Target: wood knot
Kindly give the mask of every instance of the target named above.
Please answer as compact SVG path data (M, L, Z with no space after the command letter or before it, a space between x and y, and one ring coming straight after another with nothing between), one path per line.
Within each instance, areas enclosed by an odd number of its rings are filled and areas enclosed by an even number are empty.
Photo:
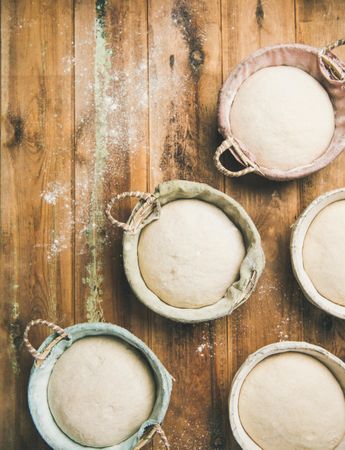
M171 54L169 58L169 64L171 69L173 70L175 62L175 58L174 54Z
M194 70L198 70L199 68L203 63L205 58L204 53L201 49L196 49L198 50L193 50L190 54L190 63Z
M172 11L171 16L174 24L178 27L187 46L189 55L188 56L190 65L192 70L192 74L195 80L198 81L200 73L200 68L204 61L205 57L203 49L203 36L200 30L192 8L191 7L190 2L183 0L176 1L176 4Z
M255 13L256 19L257 25L258 23L259 28L262 28L264 20L264 11L263 7L262 2L261 0L258 0L256 9Z
M14 113L9 112L4 120L5 120L5 127L6 133L9 137L8 141L4 144L9 148L12 149L19 146L22 142L24 137L24 122L22 118L18 115L12 114Z

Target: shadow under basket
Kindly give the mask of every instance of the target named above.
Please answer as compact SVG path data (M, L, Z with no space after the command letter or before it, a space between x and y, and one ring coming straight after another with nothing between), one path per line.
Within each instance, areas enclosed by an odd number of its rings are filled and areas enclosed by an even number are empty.
M32 418L38 431L47 444L54 449L73 450L94 449L94 447L81 445L70 438L58 427L50 410L47 393L50 376L59 357L78 340L92 336L110 336L123 341L138 351L151 368L156 383L156 400L150 416L140 427L138 431L121 443L105 447L98 447L96 449L105 448L109 450L139 450L150 441L155 433L159 435L166 448L170 448L161 426L169 405L172 386L172 377L161 363L154 353L139 339L125 329L109 323L86 323L73 325L65 329L45 320L37 319L29 323L24 334L24 342L35 360L30 376L28 388L28 402ZM28 333L31 327L37 325L46 325L54 331L42 344L38 350L34 349L28 339Z
M223 193L205 184L180 180L173 180L158 185L153 194L136 192L132 192L120 194L112 199L107 208L107 215L111 222L124 230L123 247L124 268L129 283L137 298L149 308L158 314L176 321L190 323L207 321L228 315L247 300L255 287L264 267L264 256L258 231L246 211L235 200ZM141 273L138 260L138 246L141 230L154 220L159 220L161 208L168 203L179 199L198 199L218 207L240 231L244 240L246 251L245 256L240 267L239 279L228 288L223 298L213 304L197 308L184 308L172 306L161 300L146 284ZM114 219L111 213L114 203L127 197L136 197L141 200L135 207L127 223L121 223Z
M280 342L268 345L258 350L254 353L250 355L242 365L236 374L233 380L229 397L229 414L231 429L236 440L243 450L259 450L261 449L251 438L247 433L242 425L239 413L239 398L243 383L250 372L261 362L266 358L271 356L288 352L295 352L305 354L315 358L326 366L334 376L345 394L345 365L341 360L331 353L321 347L304 342L299 342L287 341L285 342ZM337 448L340 450L345 443L345 438Z
M223 175L231 177L240 177L251 172L272 180L283 181L304 177L323 168L341 153L345 146L345 64L330 51L339 45L344 45L345 40L339 40L324 48L316 48L308 45L296 44L277 45L260 49L252 54L243 61L232 71L220 90L218 105L218 128L224 139L214 154L214 162L217 168ZM333 137L324 152L311 163L302 166L286 169L264 167L257 162L253 151L233 135L230 114L235 97L243 82L256 72L262 69L276 66L288 66L298 68L306 72L319 82L326 91L331 101L334 110L335 126ZM230 152L243 169L238 170L225 167L220 156L225 152Z

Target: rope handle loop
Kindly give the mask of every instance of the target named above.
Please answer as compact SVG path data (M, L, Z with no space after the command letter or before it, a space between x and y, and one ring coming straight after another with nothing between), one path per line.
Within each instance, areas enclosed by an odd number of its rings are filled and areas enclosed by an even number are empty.
M320 49L320 57L325 66L330 73L334 78L335 80L339 80L341 81L345 79L345 70L338 64L329 56L327 54L331 53L332 50L340 46L345 45L345 39L340 39Z
M33 357L37 361L43 361L54 345L55 345L61 340L69 336L65 331L65 330L52 322L47 321L42 319L37 319L29 322L26 327L24 332L23 339L24 343L26 346L29 352ZM39 325L45 325L50 328L59 335L52 341L42 353L38 352L32 345L29 340L29 332L32 327Z
M146 446L147 444L151 442L155 435L158 434L160 438L160 440L163 444L166 450L170 450L170 445L164 431L163 430L160 424L156 423L158 424L153 425L143 436L135 447L134 450L139 450Z
M137 227L143 219L145 219L150 212L152 212L154 204L158 203L157 197L150 193L146 193L137 191L132 191L128 192L124 192L113 197L108 203L105 211L108 218L112 224L124 230L124 231L131 232L135 231ZM138 218L139 220L132 224L125 223L119 221L113 217L111 211L115 203L116 203L126 198L130 198L134 197L144 202L143 207L138 213Z
M339 39L324 47L322 50L324 52L330 51L340 46L345 45L345 39Z
M217 149L214 155L214 162L216 167L223 175L231 177L240 177L250 173L254 172L256 169L251 161L247 158L234 140L229 137L225 139ZM246 166L248 166L243 169L238 171L232 171L224 167L220 160L221 155L226 151L231 149L234 153L235 158L240 160L241 163Z

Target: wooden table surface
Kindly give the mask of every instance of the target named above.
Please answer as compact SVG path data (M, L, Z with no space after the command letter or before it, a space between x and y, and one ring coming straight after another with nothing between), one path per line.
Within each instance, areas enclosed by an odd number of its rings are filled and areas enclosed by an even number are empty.
M237 180L224 179L213 167L212 154L221 140L217 132L216 109L218 90L231 69L244 57L260 47L277 43L298 42L321 46L345 36L345 3L341 0L248 0L131 0L1 0L1 202L0 403L0 449L38 450L47 448L32 424L27 405L27 383L32 360L21 343L24 326L32 318L45 318L64 326L86 321L108 321L126 327L150 346L175 378L171 405L163 426L174 450L238 449L228 424L227 399L233 375L248 355L263 345L282 340L304 340L322 346L345 359L344 323L315 308L304 299L292 275L289 252L290 227L303 209L319 194L345 185L345 153L320 172L298 182L276 183L252 176ZM105 218L104 205L116 193L129 190L152 191L159 182L174 178L202 181L231 195L246 208L260 231L267 260L265 272L249 301L227 318L196 325L177 324L151 313L132 294L123 274L120 231L114 229ZM130 205L123 204L116 212L123 220L129 215ZM34 343L40 343L48 331L41 329L32 334Z

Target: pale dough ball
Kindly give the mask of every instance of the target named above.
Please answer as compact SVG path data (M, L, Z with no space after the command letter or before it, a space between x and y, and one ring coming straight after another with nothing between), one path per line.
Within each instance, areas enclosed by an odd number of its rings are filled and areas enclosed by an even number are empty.
M231 109L230 118L231 127L234 137L245 144L248 149L255 157L258 164L263 167L286 170L309 164L322 155L329 145L333 135L335 126L334 113L331 101L326 91L318 81L301 69L285 66L277 66L260 69L243 82L236 95Z
M308 355L295 352L289 352L268 357L258 364L248 375L243 384L239 399L239 412L241 422L247 434L264 450L333 450L342 441L345 431L345 405L344 394L340 385L329 369L315 358Z
M197 199L184 199L171 202L162 207L160 218L147 226L141 231L138 247L139 266L143 278L148 288L158 296L162 301L175 307L188 308L197 308L216 303L223 297L231 284L239 278L239 271L241 263L245 255L245 247L242 236L239 230L221 210L212 204Z
M50 377L48 388L48 399L51 412L59 428L73 440L85 446L104 447L120 443L133 435L150 415L156 399L154 377L150 367L135 349L119 339L107 336L85 337L77 341L63 353L56 363Z
M303 246L303 262L304 268L315 288L322 296L335 303L340 305L345 306L345 201L337 201L325 207L321 212L319 212L309 227L306 234Z

